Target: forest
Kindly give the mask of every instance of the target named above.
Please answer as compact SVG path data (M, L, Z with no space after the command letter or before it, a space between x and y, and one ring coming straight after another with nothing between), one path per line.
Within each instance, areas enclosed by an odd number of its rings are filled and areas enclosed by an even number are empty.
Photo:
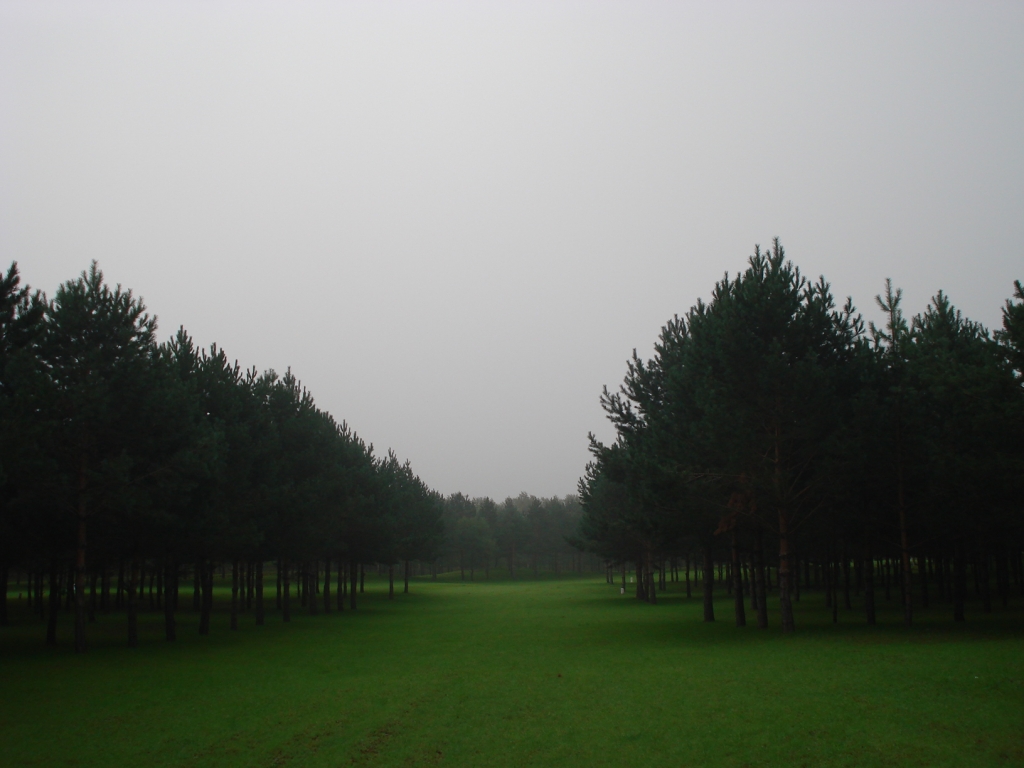
M366 566L387 567L391 596L398 566L408 592L410 574L456 568L471 578L502 557L512 579L518 562L530 570L583 568L580 552L566 542L581 514L576 499L539 499L525 494L504 503L436 493L390 451L381 457L346 425L319 408L294 374L242 368L222 348L198 349L183 328L165 343L156 343L156 320L130 290L109 286L95 262L88 271L58 287L52 299L23 285L13 263L0 282L0 627L10 623L9 586L24 596L32 615L46 625L46 643L57 643L58 614L66 610L74 616L74 648L85 651L88 624L100 613L119 612L126 616L128 645L138 645L138 611L163 611L165 639L175 640L182 583L192 590L190 607L199 614L199 634L210 633L215 574L230 572L230 629L237 629L241 613L263 625L270 602L264 598L264 582L274 583L273 608L288 622L294 605L311 612L356 609Z
M1006 606L1012 590L1024 594L1024 375L1024 291L1019 280L1002 310L1003 326L993 334L958 311L941 290L920 314L906 315L900 290L887 281L876 301L885 321L867 324L849 300L838 306L824 277L811 282L789 261L777 239L770 250L755 249L744 272L717 282L710 298L664 324L650 361L634 353L620 389L604 392L601 403L617 434L610 445L590 437L593 458L579 484L582 541L610 564L636 563L636 597L652 602L681 564L689 595L691 565L700 571L704 621L713 621L716 573L731 598L737 627L746 625L747 597L759 628L769 626L767 593L777 589L781 630L794 631L793 603L807 588L823 589L835 622L840 602L851 609L851 591L863 595L864 621L875 624L878 594L898 595L905 625L912 625L915 607L948 603L952 620L962 622L969 589L983 612L991 613L994 600Z
M139 611L162 612L164 638L177 638L177 610L189 603L203 635L210 633L216 573L231 588L227 625L236 630L243 615L262 626L270 609L288 623L294 609L314 614L356 609L368 566L386 577L392 599L397 575L407 593L411 578L456 573L459 581L604 571L606 582L631 590L651 604L670 581L702 592L704 621L715 620L715 589L731 598L737 626L745 626L748 602L758 627L769 627L768 595L777 595L782 630L794 631L793 605L807 589L822 589L834 619L861 594L867 624L875 623L877 594L897 595L908 627L918 606L949 602L953 620L964 621L969 581L982 612L1024 590L1022 496L1024 448L1024 291L1018 281L995 334L962 315L940 291L921 314L905 316L901 291L887 282L877 301L884 323L866 323L849 300L838 307L826 279L807 280L776 241L768 252L757 247L744 272L718 282L709 299L665 323L650 361L634 353L621 388L600 398L618 436L609 446L590 436L592 458L574 496L541 499L525 493L502 501L435 492L391 451L383 455L324 410L294 375L241 367L216 345L200 350L184 329L158 344L156 319L130 290L108 285L96 263L48 297L21 284L16 263L0 278L0 626L11 623L10 592L24 596L28 616L45 627L45 643L56 644L60 613L73 615L75 651L85 651L88 625L101 613L123 613L130 647L139 643Z

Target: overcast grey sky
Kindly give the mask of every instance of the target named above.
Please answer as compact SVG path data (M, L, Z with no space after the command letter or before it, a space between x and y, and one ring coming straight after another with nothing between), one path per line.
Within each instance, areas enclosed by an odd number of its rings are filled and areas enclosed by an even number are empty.
M716 278L742 268L754 245L780 235L789 255L811 277L822 274L869 315L886 276L905 289L908 311L917 313L940 287L970 316L992 327L1015 279L1024 275L1024 3L927 3L249 3L0 3L0 259L19 262L25 280L49 293L97 259L109 280L133 288L159 317L162 338L183 324L202 346L216 341L245 366L293 370L324 406L383 452L390 446L437 490L503 497L523 490L540 495L571 493L587 459L587 431L611 436L597 401L602 385L617 386L633 347L648 355L663 321L708 295Z

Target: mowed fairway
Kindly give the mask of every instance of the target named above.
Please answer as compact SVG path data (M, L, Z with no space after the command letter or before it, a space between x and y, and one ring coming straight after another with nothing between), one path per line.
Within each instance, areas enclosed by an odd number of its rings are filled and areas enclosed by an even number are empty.
M864 627L860 613L842 611L838 628L823 609L821 594L806 595L798 607L796 636L782 637L773 604L772 630L736 629L725 594L716 601L717 624L701 623L701 600L669 592L657 606L642 604L597 578L483 583L415 581L412 594L386 600L386 585L370 579L357 611L310 617L297 610L289 626L270 610L267 627L255 628L251 612L242 616L240 632L228 632L226 613L216 613L211 636L198 638L194 614L181 610L178 643L162 641L160 614L143 613L141 648L123 647L124 616L107 616L91 627L92 649L80 658L71 653L67 622L57 649L43 647L44 627L16 611L16 625L0 634L0 764L7 766L421 766L734 766L759 765L928 766L1021 765L1024 761L1024 625L1019 607L954 627L945 606L924 611L912 632L899 628L895 602L884 605L879 628Z

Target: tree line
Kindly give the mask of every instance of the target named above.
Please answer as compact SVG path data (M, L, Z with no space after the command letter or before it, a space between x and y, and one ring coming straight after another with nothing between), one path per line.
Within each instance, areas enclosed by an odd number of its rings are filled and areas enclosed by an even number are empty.
M440 558L436 565L449 571L458 571L461 579L465 579L467 570L471 581L481 569L485 578L490 578L492 569L499 569L511 579L519 578L523 570L536 579L541 573L580 573L600 569L600 563L593 554L587 552L576 536L583 510L576 496L541 498L525 493L506 498L502 505L487 497L471 499L457 492L445 500L443 517L445 536Z
M927 606L934 595L951 606L954 620L963 622L969 577L982 610L991 611L994 598L1006 605L1012 590L1024 591L1024 440L1024 290L1018 280L1002 311L1002 328L993 334L958 311L941 290L919 315L905 316L901 291L888 282L876 301L885 318L882 324L865 323L850 300L838 306L825 279L806 280L776 240L769 252L756 248L743 272L716 283L710 299L665 323L649 361L634 353L619 391L604 390L601 403L617 434L607 446L590 435L592 458L580 483L580 538L613 567L635 563L637 597L650 601L683 561L688 589L691 561L702 573L705 621L714 621L715 566L731 594L737 627L746 624L745 594L761 628L769 625L767 597L774 567L782 630L794 630L793 605L803 587L822 584L835 620L840 598L850 608L850 588L862 593L866 622L875 624L876 588L898 589L906 625L911 625L916 605Z
M257 625L265 621L263 564L273 563L277 584L275 607L289 621L293 582L301 604L311 611L356 608L357 582L365 563L397 564L436 558L443 542L445 501L392 453L380 457L344 423L317 407L311 394L292 374L241 368L221 348L198 349L183 328L165 343L156 342L156 319L131 291L109 286L94 261L89 270L60 286L51 299L22 285L16 263L0 276L0 625L8 624L8 582L12 569L25 580L29 605L47 618L47 642L56 642L57 617L62 607L74 614L74 650L85 651L87 627L98 611L125 610L129 645L138 644L138 615L148 576L150 604L163 609L165 637L174 640L180 582L191 574L200 634L209 633L215 567L231 570L230 626L237 629L239 612L253 609Z

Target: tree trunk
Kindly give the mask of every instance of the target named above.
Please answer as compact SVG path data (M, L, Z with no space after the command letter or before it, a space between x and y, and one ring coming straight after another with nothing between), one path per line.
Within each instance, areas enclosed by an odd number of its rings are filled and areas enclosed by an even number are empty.
M127 613L128 621L128 646L133 648L138 646L138 597L139 587L138 580L140 576L140 566L137 558L132 557L129 567L128 594L128 609Z
M75 603L74 599L75 595L74 585L75 575L75 570L73 562L65 574L62 569L59 588L62 600L64 600L64 608L74 616ZM976 575L976 586L978 584ZM977 564L975 570L977 574ZM980 596L980 587L978 593Z
M404 560L404 592L406 595L409 591L409 560Z
M323 595L323 609L325 614L329 613L331 609L330 591L331 587L331 558L327 557L325 560L324 574Z
M791 581L793 594L796 601L799 602L801 597L800 572L800 560L796 553L792 553L792 570Z
M357 597L356 599L359 573L359 565L353 560L349 562L350 568L350 609L354 611L357 607Z
M910 563L909 544L905 509L903 499L903 489L901 480L900 493L901 561L901 582L904 612L904 622L907 627L912 626L913 614L912 589L912 579Z
M51 565L49 581L49 610L47 630L46 643L52 645L56 645L57 618L60 602L58 561L56 557L51 560Z
M929 590L928 567L928 560L924 557L918 556L917 560L920 584L921 588L921 608L929 608Z
M981 588L981 593L983 612L989 615L992 611L992 607L990 587L989 562L989 555L987 549L983 549L979 553L976 561L979 573L979 577Z
M155 608L160 609L163 607L164 591L164 575L165 567L160 567L159 560L154 569L156 576L156 603Z
M874 581L874 563L873 556L869 553L864 557L863 564L864 589L865 599L865 606L867 625L876 625Z
M689 554L686 555L684 564L685 568L685 580L686 594L687 598L691 598L692 596L690 573L690 561Z
M284 622L290 622L290 580L289 565L288 561L283 559L279 561L279 576L281 587L281 598L282 618Z
M825 607L831 611L833 604L834 586L832 582L831 553L831 547L826 547L826 557L823 569L825 592Z
M909 545L909 538L904 485L904 470L902 446L902 387L897 400L896 425L896 445L897 495L900 531L901 581L905 625L909 628L912 624L913 613Z
M200 612L202 607L202 598L201 587L203 576L202 560L197 560L195 566L193 580L193 612Z
M840 564L838 558L833 558L830 564L830 570L832 589L832 616L833 624L838 624L838 591L840 571Z
M36 598L35 604L37 614L41 620L45 618L44 591L43 581L44 579L44 574L42 570L36 572L35 582Z
M100 611L104 613L108 613L110 609L110 583L108 565L104 562L101 573Z
M849 557L844 543L842 554L842 570L844 597L844 606L847 611L852 609L850 590L850 580Z
M365 566L361 563L359 566L359 592L364 594L365 588Z
M780 602L780 613L783 633L788 634L794 632L795 626L791 597L791 590L790 545L788 529L789 523L787 513L780 508L778 514L780 537L778 576L778 582Z
M963 547L962 543L957 542L954 551L953 597L954 607L954 621L961 622L965 621L964 614L964 604L966 588L966 577Z
M207 561L205 557L200 560L200 590L201 588L199 635L204 636L209 635L212 607L212 587L214 567L214 563Z
M646 573L646 585L647 601L652 604L657 604L656 589L656 581L654 573L654 562L652 556L648 552L646 559L645 569Z
M768 623L764 556L763 543L763 532L758 530L756 540L756 550L754 554L754 593L756 601L757 623L759 629L768 629Z
M230 614L230 630L238 630L238 604L239 582L239 561L233 558L232 565L232 588Z
M346 575L345 566L345 561L339 557L338 562L336 581L336 606L338 611L342 612L344 608L345 589L344 588Z
M713 556L710 545L703 546L703 622L714 622L713 588L714 584Z
M175 616L176 602L176 597L178 589L178 566L173 560L169 559L165 562L164 591L165 640L170 641L176 641L176 620Z
M735 621L737 627L744 627L746 623L743 589L742 571L740 565L740 558L738 525L734 524L732 529L731 544L732 568Z
M318 605L317 592L319 569L319 562L315 560L307 567L307 575L306 580L309 604L309 615L313 616L318 615L319 609Z
M251 607L252 589L252 562L248 559L240 560L240 612L246 612Z
M252 606L255 585L254 580L255 567L251 559L246 562L246 577L245 582L246 586L245 611L251 610Z
M79 468L78 487L78 521L77 544L74 580L75 604L75 612L74 649L77 654L86 651L86 613L85 592L86 558L86 457L83 452Z
M120 558L119 563L117 580L115 588L114 605L114 610L121 610L124 606L124 558Z
M392 600L394 596L394 566L391 562L388 565L388 572L389 586L388 599Z
M282 610L282 560L278 559L276 565L276 610Z
M1009 574L1009 564L1006 552L1005 547L1000 547L997 554L996 565L997 589L1004 609L1008 607L1008 600L1010 587Z
M96 623L96 615L98 598L97 591L98 572L94 571L90 576L90 590L88 616L88 623ZM6 591L4 591L4 599L6 596Z
M748 560L749 582L750 610L756 612L758 608L758 590L756 584L757 562L757 552L760 545L760 534L755 538L756 546L750 550Z
M1018 580L1018 589L1020 596L1024 597L1024 551L1018 550L1016 556Z
M255 582L256 604L256 625L260 626L264 625L265 616L264 599L263 562L261 558L255 565L255 573L254 578Z

